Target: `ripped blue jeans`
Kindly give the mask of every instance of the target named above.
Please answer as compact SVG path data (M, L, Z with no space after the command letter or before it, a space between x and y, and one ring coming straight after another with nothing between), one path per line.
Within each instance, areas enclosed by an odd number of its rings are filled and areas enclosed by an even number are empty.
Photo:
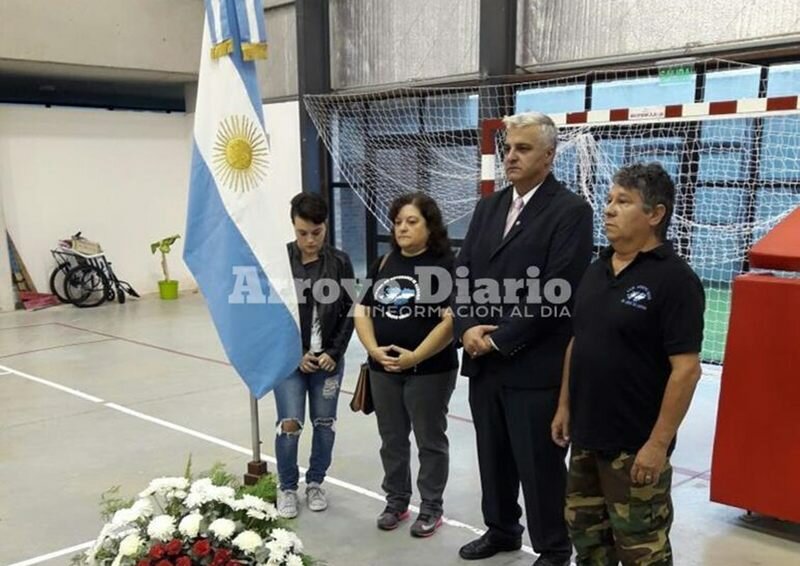
M322 483L332 460L338 399L344 368L344 360L340 359L334 372L320 371L308 374L296 370L274 390L277 412L275 451L281 490L296 490L299 482L298 457L298 443L305 421L306 398L308 398L310 420L313 427L312 448L306 479L307 483ZM297 429L287 431L286 427Z

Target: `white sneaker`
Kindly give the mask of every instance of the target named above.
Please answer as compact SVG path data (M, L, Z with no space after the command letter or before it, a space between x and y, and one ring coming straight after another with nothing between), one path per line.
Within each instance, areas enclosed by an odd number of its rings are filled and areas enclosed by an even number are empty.
M298 516L298 499L297 492L293 490L288 490L284 491L279 489L277 495L277 509L279 516L285 519L292 519Z
M306 492L307 505L310 510L315 512L324 511L329 506L326 497L325 492L318 483L311 483L307 485Z

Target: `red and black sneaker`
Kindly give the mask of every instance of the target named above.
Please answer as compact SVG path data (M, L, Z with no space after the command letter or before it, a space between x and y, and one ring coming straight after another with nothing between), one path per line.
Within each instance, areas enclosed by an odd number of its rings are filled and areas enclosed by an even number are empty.
M442 523L442 519L441 515L435 515L427 513L421 513L417 518L410 528L411 535L415 537L422 538L432 536L441 525Z
M396 529L402 521L406 520L410 515L408 509L397 511L391 507L387 506L377 519L377 527L382 530L388 531Z

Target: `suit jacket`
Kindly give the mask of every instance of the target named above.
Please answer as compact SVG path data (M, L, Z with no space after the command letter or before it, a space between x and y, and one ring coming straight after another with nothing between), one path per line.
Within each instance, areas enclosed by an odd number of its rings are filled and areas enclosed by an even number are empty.
M551 388L560 386L564 353L571 335L571 319L563 313L566 306L571 314L572 299L581 278L591 259L593 244L592 209L586 201L563 186L551 173L534 194L507 235L502 237L514 189L510 186L478 202L465 239L456 262L456 269L462 266L468 267L471 291L477 279L491 279L499 282L502 300L499 305L481 312L473 301L467 306L454 295L455 337L459 341L467 329L478 324L494 324L500 326L491 336L498 349L474 360L464 353L461 374L476 379L500 379L504 385L521 388ZM531 266L539 267L540 292L551 279L560 278L569 283L571 298L565 303L550 303L543 297L540 304L528 303L528 285L515 293L520 303L507 300L503 279L529 280L526 270Z

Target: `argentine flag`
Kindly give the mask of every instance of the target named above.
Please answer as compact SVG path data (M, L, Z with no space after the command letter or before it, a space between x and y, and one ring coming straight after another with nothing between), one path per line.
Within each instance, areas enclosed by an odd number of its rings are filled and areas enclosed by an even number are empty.
M262 0L207 0L193 138L193 151L184 260L196 279L205 298L227 356L254 396L259 399L297 368L302 355L297 302L286 245L294 237L289 217L289 205L296 188L275 184L270 173L270 143L264 128L262 106L253 59L267 54Z

